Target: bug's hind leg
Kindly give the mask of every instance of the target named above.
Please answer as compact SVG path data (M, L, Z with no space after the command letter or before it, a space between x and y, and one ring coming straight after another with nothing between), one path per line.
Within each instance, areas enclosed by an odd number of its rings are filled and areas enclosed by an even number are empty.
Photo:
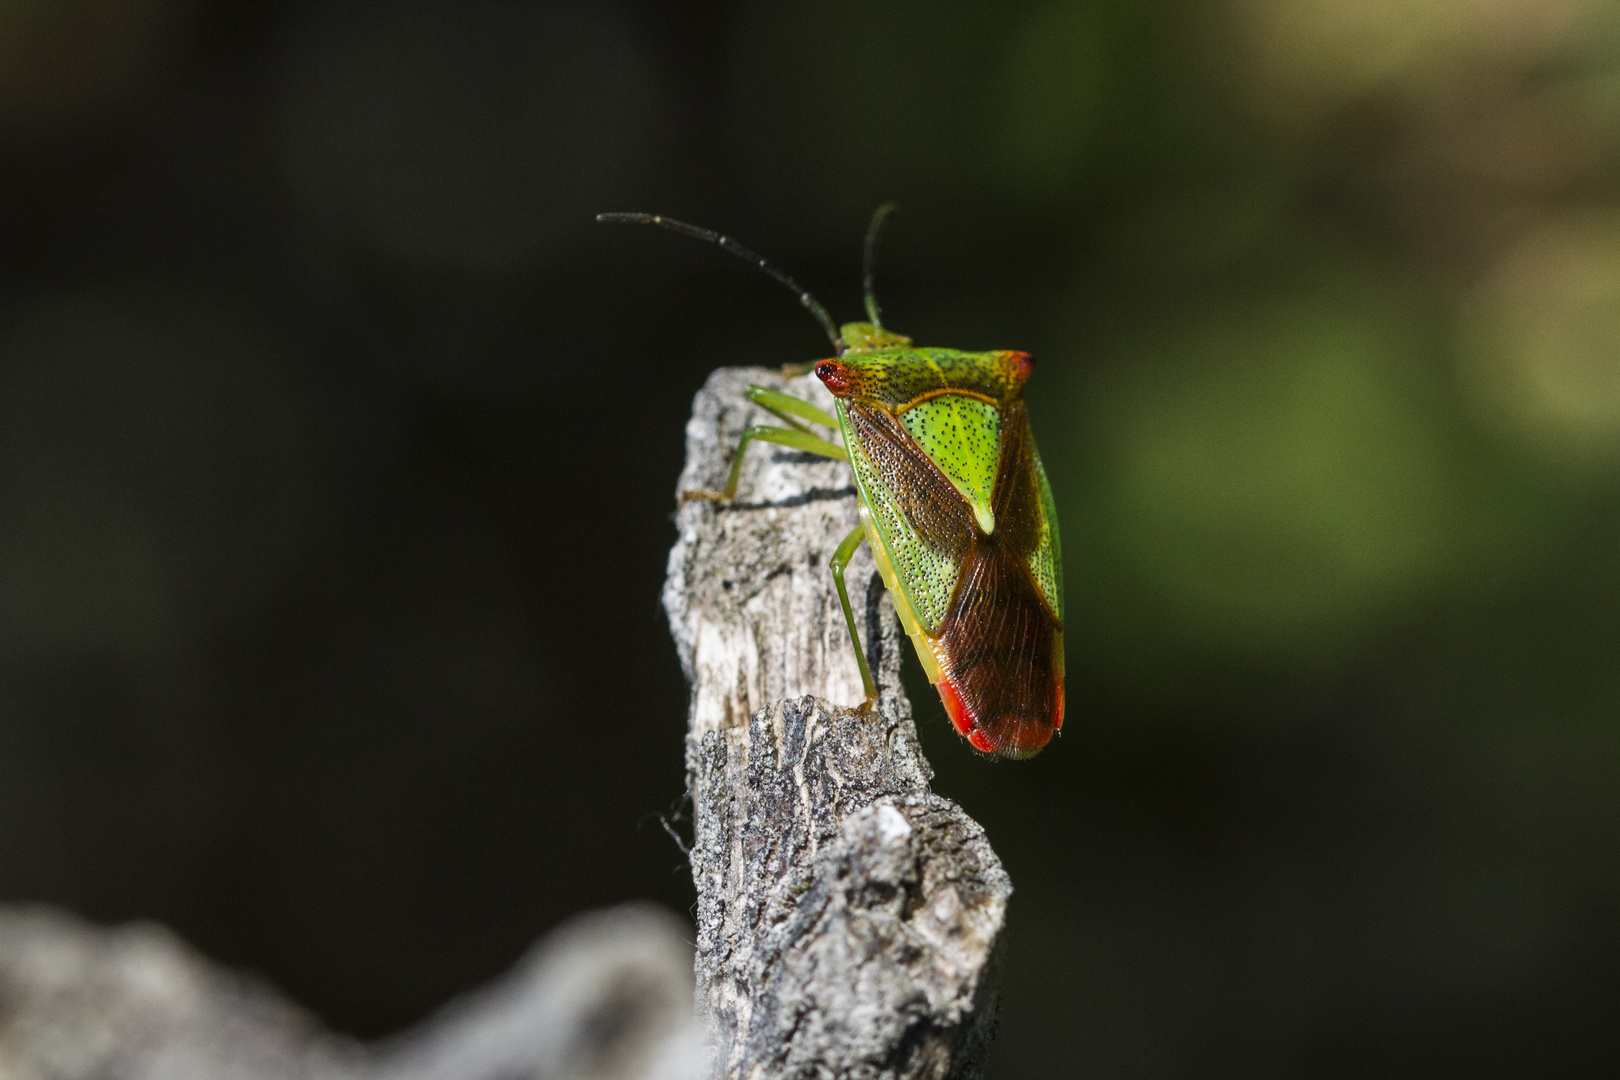
M864 537L863 529L858 525L840 544L830 560L830 566L843 610L852 645L855 651L862 680L865 699L859 708L863 711L869 709L876 703L878 695L865 653L861 645L844 578L845 569Z
M745 432L737 447L726 485L719 491L694 490L681 493L681 502L696 500L725 501L735 497L746 447L755 439L838 460L848 460L846 450L837 444L813 434L799 420L805 420L827 427L837 427L837 420L818 408L793 396L751 385L746 395L751 400L788 423L790 428L761 425L752 427Z

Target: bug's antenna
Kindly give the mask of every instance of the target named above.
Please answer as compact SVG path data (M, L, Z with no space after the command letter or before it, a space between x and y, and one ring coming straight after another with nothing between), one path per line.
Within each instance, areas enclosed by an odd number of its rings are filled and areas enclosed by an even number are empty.
M886 220L896 209L895 202L886 202L877 208L871 220L865 240L863 264L863 291L866 311L873 326L881 329L880 310L876 299L874 286L875 274L875 262L878 238Z
M657 226L716 245L730 253L749 262L785 286L798 296L800 302L822 326L835 350L841 353L844 347L836 325L822 305L786 273L767 260L735 240L718 232L659 215L640 213L613 212L597 214L598 222L647 224Z

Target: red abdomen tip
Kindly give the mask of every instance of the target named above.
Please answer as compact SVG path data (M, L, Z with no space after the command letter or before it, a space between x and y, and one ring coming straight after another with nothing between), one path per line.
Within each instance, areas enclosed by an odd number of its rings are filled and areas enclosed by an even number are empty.
M968 736L971 740L977 726L976 721L954 682L947 677L937 684L942 703L952 724L961 735ZM989 748L984 748L989 753Z
M1061 727L1064 713L1064 692L1061 680L1055 685L1051 712L1046 715L997 716L991 724L985 725L965 699L961 690L952 678L946 677L936 685L946 712L954 727L979 752L1014 758L1026 758L1038 753Z

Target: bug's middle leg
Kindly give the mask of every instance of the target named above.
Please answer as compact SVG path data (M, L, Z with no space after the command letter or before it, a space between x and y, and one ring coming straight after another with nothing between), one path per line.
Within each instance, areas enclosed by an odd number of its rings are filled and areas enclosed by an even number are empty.
M830 560L830 566L844 613L850 638L855 651L862 680L865 699L861 706L862 711L869 708L877 701L878 695L858 633L844 578L844 571L865 536L862 527L857 526L840 544Z

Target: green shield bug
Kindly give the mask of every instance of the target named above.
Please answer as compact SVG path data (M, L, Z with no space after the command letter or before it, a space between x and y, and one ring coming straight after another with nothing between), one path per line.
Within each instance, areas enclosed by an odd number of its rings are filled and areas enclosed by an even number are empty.
M746 446L755 439L846 461L854 473L861 521L836 550L830 564L859 664L869 708L877 696L843 580L843 571L862 540L868 541L901 622L956 729L980 752L1014 758L1032 757L1060 730L1064 718L1062 570L1058 529L1052 496L1026 414L1022 390L1035 364L1027 352L973 352L913 345L910 338L883 328L872 284L877 234L893 205L879 207L867 232L863 274L867 321L836 326L824 307L781 270L729 237L666 217L635 213L601 213L599 221L657 225L716 245L754 264L793 291L826 331L836 355L808 365L835 397L835 417L798 398L754 385L747 396L789 425L751 427L739 445L723 490L684 492L682 499L729 500L735 496ZM807 424L839 431L842 445L814 433Z

